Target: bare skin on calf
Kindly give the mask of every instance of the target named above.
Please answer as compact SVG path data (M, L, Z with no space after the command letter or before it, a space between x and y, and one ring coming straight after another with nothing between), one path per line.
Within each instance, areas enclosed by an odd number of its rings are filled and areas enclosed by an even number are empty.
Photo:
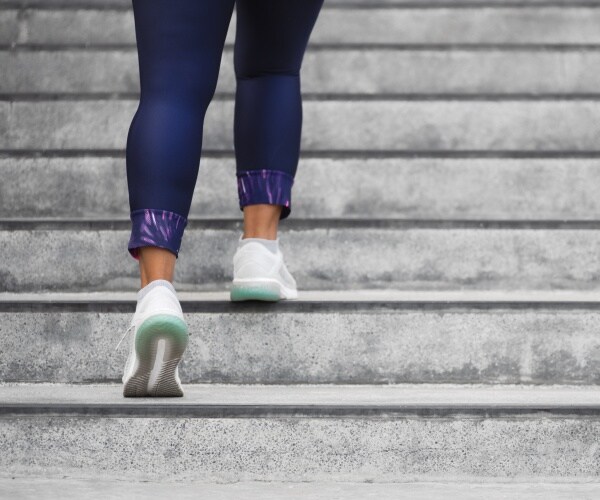
M278 229L282 205L256 204L244 206L244 233L243 238L260 238L273 240L277 239ZM141 284L142 289L151 282L160 279L172 282L173 280L176 261L176 256L168 250L156 247L141 247L139 251L139 260Z

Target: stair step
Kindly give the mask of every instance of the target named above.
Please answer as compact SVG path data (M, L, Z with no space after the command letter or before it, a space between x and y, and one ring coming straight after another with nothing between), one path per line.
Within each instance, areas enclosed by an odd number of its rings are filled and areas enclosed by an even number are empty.
M350 385L258 385L204 384L184 385L184 398L123 398L121 384L4 384L0 385L0 417L32 415L77 416L102 417L166 417L176 416L188 418L271 418L275 416L318 417L322 418L345 417L399 417L403 416L444 417L478 416L483 417L533 416L545 413L556 416L584 416L600 418L600 392L596 386L539 386L505 385L492 386L440 384Z
M600 0L328 0L315 28L303 67L304 129L293 216L282 224L280 239L288 266L300 285L299 301L233 303L229 299L233 254L242 228L232 151L234 75L232 65L235 19L231 23L217 95L208 112L200 179L175 281L192 336L180 369L186 395L178 399L124 399L120 382L128 345L115 349L132 318L139 281L138 265L125 250L130 230L123 155L128 127L137 106L138 78L131 0L0 0L0 281L0 449L0 497L60 497L203 496L207 498L515 498L597 498L600 493L600 390L600 289L598 174L600 99L600 33Z
M329 0L326 7L345 8L355 7L363 9L382 8L396 8L400 7L409 8L430 8L434 7L455 8L463 8L476 6L483 7L495 7L506 6L519 8L549 6L564 6L568 7L579 6L587 7L600 5L600 0L416 0L378 0L374 1L364 0ZM110 10L117 9L127 10L131 8L131 0L0 0L0 8L37 8L46 9L59 8L63 9L74 8L90 8Z
M598 223L438 221L335 219L292 219L281 225L280 239L288 267L302 289L354 289L358 288L417 289L596 289L600 264L596 250L600 242ZM130 233L130 221L0 221L0 244L4 250L0 266L0 291L70 291L131 289L138 284L138 264L126 251ZM232 259L242 227L241 220L189 220L181 249L176 281L189 290L221 290L232 279Z
M161 499L169 497L185 500L198 498L198 492L202 492L203 498L223 500L282 500L363 500L373 499L388 500L480 500L501 500L521 498L532 500L595 500L600 496L600 485L596 483L581 484L575 483L530 483L518 484L496 483L452 483L414 483L302 482L250 482L246 481L227 484L201 483L196 481L158 482L123 482L96 476L92 479L76 479L18 478L0 479L0 489L9 498L18 498L24 500L36 500L40 498L59 498L63 500L78 500L82 498L93 500L142 498L147 499Z
M595 387L579 388L412 386L357 387L351 386L266 386L187 386L184 400L124 400L118 386L5 385L0 387L0 445L12 453L0 455L0 464L6 475L89 477L98 473L122 479L225 481L245 480L278 481L352 481L461 480L499 478L525 481L533 479L597 479L600 469L595 437L600 430L600 393Z
M600 119L600 101L596 99L489 99L483 98L462 100L361 98L353 99L343 98L339 100L308 99L304 101L303 151L351 150L398 151L436 151L459 150L482 151L598 151L600 147L596 132L597 123ZM24 100L0 102L0 149L124 149L127 131L138 104L137 100L89 100L84 96L84 100L72 99L53 101ZM231 151L233 142L233 99L214 100L209 108L204 128L204 149Z
M353 217L437 219L546 220L600 220L600 178L597 158L441 158L380 157L374 156L336 157L303 155L294 183L293 218ZM76 157L63 157L0 156L0 217L56 217L129 218L129 211L124 157L118 153L110 157L96 157L84 154ZM240 218L235 175L235 159L230 155L222 157L207 154L202 160L191 212L192 216Z
M600 242L600 232L597 223L524 222L433 221L337 219L292 219L281 225L280 239L288 267L302 289L354 289L358 288L417 289L596 289L600 264L596 250ZM130 221L0 221L0 244L4 250L0 266L0 291L92 291L133 289L139 282L137 262L126 251L130 230ZM241 220L189 220L182 246L176 279L179 284L193 290L222 290L232 279L232 259L242 227Z
M375 49L309 50L305 57L302 72L302 86L304 94L455 94L544 94L597 93L600 86L600 77L594 69L600 65L600 51L558 50L480 50L399 50L376 48ZM138 66L136 50L95 50L38 51L8 50L0 51L0 66L5 69L0 75L0 93L26 94L31 93L138 93ZM217 93L232 93L235 89L232 52L227 50L223 58Z
M360 384L415 383L474 383L597 384L600 380L600 338L596 332L600 317L600 292L420 292L372 290L332 292L300 290L300 300L274 304L229 302L228 292L196 293L178 292L191 331L190 342L180 368L184 383L299 384L347 383ZM114 349L130 322L135 306L134 293L90 293L82 294L0 294L0 380L28 382L103 382L120 380L127 355L126 344Z
M0 10L0 45L9 45L18 40L19 32L19 14L17 10L8 11ZM2 0L0 0L0 5L2 5Z
M595 2L571 6L572 2L556 6L543 6L521 2L515 7L495 3L492 7L481 3L470 8L463 2L457 2L461 8L452 8L452 0L438 7L428 1L422 9L420 3L414 1L405 8L397 4L377 8L351 7L347 5L342 8L326 5L322 11L311 36L310 44L537 44L566 44L583 45L600 43L600 34L596 28L600 23L600 13ZM2 24L9 28L0 41L5 44L61 45L135 45L135 34L132 12L128 9L34 9L21 14L16 10L1 11ZM227 38L227 44L233 43L236 23L234 14Z

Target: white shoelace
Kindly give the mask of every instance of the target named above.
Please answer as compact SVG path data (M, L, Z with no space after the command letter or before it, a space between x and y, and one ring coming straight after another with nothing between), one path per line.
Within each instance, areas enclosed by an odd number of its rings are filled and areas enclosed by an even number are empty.
M121 339L118 343L115 349L115 351L118 350L121 344L125 339L132 329L133 329L135 325L136 324L132 323L131 324L127 329L123 335Z

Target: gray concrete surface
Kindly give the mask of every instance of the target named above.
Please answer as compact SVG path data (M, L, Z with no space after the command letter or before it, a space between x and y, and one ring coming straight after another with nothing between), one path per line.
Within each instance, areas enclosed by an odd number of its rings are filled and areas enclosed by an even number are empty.
M132 8L130 0L0 0L0 6L6 6L23 8L42 5L47 6L55 6L77 8L100 8L111 10L115 8L124 9ZM490 7L490 0L444 0L426 0L421 3L430 6L441 5L445 7L452 7L461 8L467 3L473 6ZM328 0L328 6L336 7L361 6L369 5L363 0ZM402 6L410 8L414 5L414 0L378 0L377 5L397 7ZM574 3L578 4L593 5L599 4L600 0L584 0L577 2L570 0L551 0L553 5L572 7ZM517 5L524 8L532 6L547 5L549 0L520 0ZM498 6L510 5L514 6L516 0L494 0L493 5Z
M130 406L146 407L171 405L184 406L222 405L233 406L315 406L323 408L322 413L324 417L331 416L327 407L367 408L372 409L396 406L411 408L431 408L437 406L459 409L468 408L480 409L498 407L518 407L521 415L528 417L528 411L540 408L548 408L548 416L552 416L552 411L564 408L572 409L575 415L578 409L591 407L599 409L598 414L600 419L600 387L559 385L545 386L521 385L502 385L492 386L473 384L466 385L448 384L341 385L245 385L223 384L189 384L184 386L185 394L183 398L123 398L121 384L24 384L0 383L0 407L14 405L43 407L47 405L63 405L75 407L82 405L99 405L116 408Z
M536 417L474 418L314 418L290 417L268 418L178 418L62 417L50 416L8 417L0 419L0 446L12 452L0 454L0 471L5 478L15 475L38 477L89 477L94 475L133 480L266 481L373 481L439 480L468 481L474 478L499 478L523 481L553 479L589 480L600 476L600 459L597 438L600 428L600 419L572 417L550 418L543 414Z
M594 8L564 6L552 8L468 8L454 9L442 8L430 9L427 2L424 8L345 9L325 8L315 27L310 43L368 43L425 44L472 43L510 44L515 43L586 44L599 43L600 35L596 28L600 21L600 13ZM129 11L93 10L43 10L29 10L25 15L20 16L17 43L26 44L134 44L133 15ZM235 18L230 27L227 42L232 43L234 39Z
M0 11L0 44L8 44L13 43L18 37L18 31L19 27L18 22L18 12L14 10L10 11Z
M309 50L305 56L302 71L302 89L305 94L360 93L375 95L379 93L400 94L483 94L596 93L600 85L600 76L593 69L600 64L600 54L594 51L536 50L438 50L395 50L377 48L365 49L336 49ZM138 92L138 67L136 50L92 50L39 51L21 50L0 51L0 65L5 69L0 75L0 93L49 93ZM226 50L223 58L217 93L233 92L235 88L232 51Z
M594 309L600 301L600 290L472 290L464 289L456 290L352 289L354 290L300 290L298 299L278 303L275 307L285 307L285 310L302 309L309 302L314 306L353 307L375 307L384 303L386 307L401 309L405 307L417 309L426 305L452 309L467 309L477 304L481 307L495 307L504 308L528 306L532 308L553 310L557 305L567 309ZM64 292L0 293L0 311L14 311L12 307L34 308L47 306L49 311L67 310L77 304L84 304L90 312L104 306L125 307L133 312L137 289L127 291L101 292ZM195 311L208 310L214 305L234 308L239 306L225 303L230 301L228 291L185 291L178 290L177 295L188 313L193 306ZM206 305L206 309L198 308ZM365 302L370 304L355 304Z
M440 219L551 220L595 220L600 218L600 172L598 159L509 159L368 158L301 158L294 185L294 218L353 217ZM124 158L97 158L86 156L73 158L0 158L0 217L11 218L18 213L20 217L129 217ZM232 157L224 158L204 157L202 161L190 216L240 218L235 172L235 161Z
M355 227L332 223L302 225L297 221L282 223L279 238L289 270L296 278L299 288L328 290L376 288L393 289L581 289L598 289L597 276L600 271L600 261L596 249L600 241L600 231L595 229L541 228L536 229L503 227L486 229L419 225L394 226L372 227L367 223ZM0 230L0 244L4 257L0 264L0 292L132 290L139 282L137 263L126 250L130 234L129 223L123 220L122 229L94 229L94 223L66 225L51 223L45 228ZM241 223L223 222L223 229L199 226L195 229L192 221L186 229L175 278L181 289L224 290L232 277L232 259L241 230Z
M180 369L184 382L267 383L344 383L437 382L478 383L595 384L600 382L600 351L598 294L546 294L547 306L543 294L486 294L474 293L402 293L372 292L329 294L300 290L301 299L282 309L281 304L246 310L229 305L227 292L200 295L180 293L192 336ZM134 297L130 294L72 294L68 296L3 296L0 305L14 303L13 307L0 313L0 380L42 382L120 381L127 352L126 343L114 350L133 315ZM128 312L110 303L115 300L129 300ZM68 305L70 301L83 301L86 312ZM321 305L312 312L306 301L312 300ZM352 300L374 301L356 305L351 309ZM204 311L191 312L198 304L205 307ZM578 300L586 301L589 305L580 306ZM460 305L465 301L474 301L471 305Z
M600 485L596 483L581 484L573 483L533 483L517 484L495 483L491 484L481 483L377 483L367 484L363 483L325 482L316 483L244 482L229 484L219 484L192 482L134 482L111 481L102 477L88 480L15 478L0 480L0 490L4 498L18 500L37 500L42 497L46 499L77 500L84 498L91 500L131 499L160 499L171 497L183 500L187 499L208 498L212 500L236 500L240 498L247 500L352 500L376 499L403 500L477 500L525 500L596 500L600 494Z
M559 100L523 101L473 100L462 101L396 100L305 100L302 147L307 151L336 150L411 150L434 151L457 150L598 151L597 129L600 118L600 102L593 100ZM0 148L17 149L124 149L129 125L138 103L134 100L34 101L0 102ZM204 131L204 148L230 151L232 147L233 100L215 100L208 109Z
M153 405L155 415L139 418L149 402L133 402L137 414L102 417L100 410L123 405L118 386L7 386L0 388L5 403L27 400L38 415L26 417L5 413L0 423L0 475L146 480L374 481L503 479L512 480L597 480L600 471L597 441L600 423L597 413L582 411L599 400L597 387L334 387L191 386L182 406L218 400L240 405L239 401L314 404L312 415L240 418L168 418L167 410ZM536 0L524 0L517 8L453 7L334 9L327 5L316 27L306 65L307 90L341 94L305 101L304 149L309 150L373 150L598 151L597 126L600 109L595 99L498 99L485 93L597 92L595 53L580 44L598 44L600 12L590 6L529 8ZM383 382L396 381L518 382L596 384L600 358L596 331L598 306L594 303L456 306L381 305L302 304L280 309L221 309L216 301L189 315L194 335L182 374L189 380L232 382ZM302 287L325 288L364 286L419 288L554 288L595 289L598 275L597 230L512 228L508 225L492 230L414 227L397 230L320 228L292 226L281 239L292 248L288 260ZM80 66L91 79L66 79L85 54L76 50L87 44L116 44L129 51L98 53L86 60L122 74L113 90L135 91L132 12L106 9L107 2L85 1L101 9L0 10L0 44L72 45L70 52L40 53L19 50L3 54L0 92L81 92L109 89L107 80ZM20 302L0 313L1 364L10 378L79 381L118 379L126 353L112 350L130 317L126 303L94 307ZM88 227L60 226L0 231L0 290L79 289L128 289L136 282L134 264L124 250L128 231L101 229L92 223ZM6 99L0 103L0 149L121 149L136 100L95 100L79 94L72 99ZM202 264L188 260L180 269L181 288L225 288L236 231L228 228L190 230L182 254L202 256ZM535 185L540 176L504 178L493 196L473 186L474 194L499 200L513 182L535 197L548 199L552 210L594 211L573 201L586 190L565 182L562 191L575 187L564 203L553 191L570 169L565 163L563 173L549 179L546 187ZM205 147L231 151L232 101L218 99L210 108ZM455 405L453 414L365 416L371 409L400 399L414 405ZM344 93L417 92L430 93L481 93L475 100L345 99ZM329 201L343 214L364 214L371 201L351 186L344 196ZM332 50L350 44L440 44L437 50ZM431 208L441 214L448 204L477 214L477 201L461 204L473 195L466 191ZM364 414L337 416L326 405L349 398ZM551 52L506 48L506 44L565 44ZM51 402L64 397L78 416L53 413ZM393 198L407 193L392 190L374 209L399 206ZM403 206L417 214L427 200L412 201L407 196ZM225 64L223 89L231 91L231 67ZM495 412L499 405L514 404L518 414ZM460 51L448 44L492 44ZM438 182L450 188L446 162ZM431 491L412 492L411 498L431 498ZM341 264L331 244L347 254ZM477 406L477 412L464 412L458 404ZM555 408L533 412L535 402ZM55 187L42 204L61 194ZM357 66L368 76L349 76ZM458 176L455 192L468 185ZM515 493L495 490L493 494L514 497ZM534 202L529 213L545 209ZM375 194L383 186L366 184ZM102 189L95 204L102 207Z

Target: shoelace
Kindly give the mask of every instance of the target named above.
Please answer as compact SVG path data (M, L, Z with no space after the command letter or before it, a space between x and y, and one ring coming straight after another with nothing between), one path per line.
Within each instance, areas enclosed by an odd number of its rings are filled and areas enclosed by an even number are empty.
M115 349L115 351L118 350L121 344L125 339L131 330L134 328L135 324L136 323L131 323L131 324L127 329L123 335L121 339L118 343Z

